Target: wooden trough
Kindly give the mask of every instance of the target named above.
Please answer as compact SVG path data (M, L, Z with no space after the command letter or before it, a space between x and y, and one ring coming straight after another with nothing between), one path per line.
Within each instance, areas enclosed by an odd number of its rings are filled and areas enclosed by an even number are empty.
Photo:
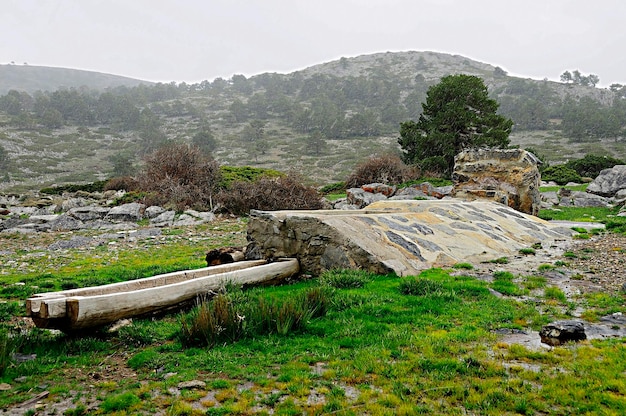
M298 273L300 269L298 259L282 259L268 264L266 260L252 260L164 274L142 279L94 287L46 293L36 294L26 301L27 314L38 327L58 329L69 332L109 324L121 319L154 313L173 308L192 301L198 297L218 290L227 284L243 285L268 284L280 281Z

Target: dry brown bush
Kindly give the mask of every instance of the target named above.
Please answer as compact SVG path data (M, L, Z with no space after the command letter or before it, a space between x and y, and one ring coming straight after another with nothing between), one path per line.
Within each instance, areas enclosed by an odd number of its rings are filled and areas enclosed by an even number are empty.
M111 190L123 190L128 192L137 190L139 185L136 179L129 176L122 176L120 177L115 177L108 180L105 184L103 189L104 191Z
M404 163L399 156L391 154L375 156L356 166L355 171L346 179L346 188L352 188L359 187L365 184L376 183L382 183L390 185L402 183L414 179L418 177L415 170Z
M265 210L306 209L323 209L323 203L319 193L316 189L302 184L298 177L292 173L284 177L273 178L263 177L253 182L236 181L228 189L220 192L217 198L225 210L235 215L247 215L251 209Z
M219 165L216 161L201 151L198 147L185 144L172 144L160 148L149 154L144 159L144 167L141 173L136 178L141 191L156 193L158 197L154 203L165 206L171 206L180 211L188 208L203 209L211 209L214 195L217 189L221 176Z

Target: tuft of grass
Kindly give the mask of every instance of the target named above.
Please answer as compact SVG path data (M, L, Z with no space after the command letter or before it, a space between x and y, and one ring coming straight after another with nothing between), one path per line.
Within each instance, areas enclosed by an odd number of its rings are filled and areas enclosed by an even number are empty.
M523 255L535 255L536 253L535 249L531 248L523 248L519 250L519 253Z
M470 270L474 269L474 267L471 263L461 262L462 263L457 263L451 267L455 268L453 269L459 269Z
M129 392L123 393L106 397L102 403L100 404L100 408L106 413L128 411L134 406L140 403L141 399L133 393Z
M440 295L444 292L444 287L441 282L419 277L409 277L407 278L403 278L399 285L399 289L402 294L417 296Z
M190 346L204 346L213 347L218 344L233 343L245 338L257 335L278 334L284 336L291 332L303 329L311 319L325 315L331 300L331 293L323 287L317 286L295 294L280 299L269 297L243 295L236 299L226 294L220 294L210 300L203 301L187 315L183 315L181 319L181 330L178 337L183 345Z
M557 267L556 266L549 264L542 264L538 266L538 271L541 272L545 272L553 270Z
M493 274L494 280L491 284L490 287L494 290L505 295L513 296L517 296L522 294L525 292L513 282L514 276L512 273L504 271L498 271Z
M493 259L489 261L489 263L500 264L507 264L509 263L509 259L506 257L501 257L499 258Z
M546 287L544 290L544 296L547 300L548 299L556 300L564 304L567 300L565 293L559 288L550 286L551 287Z
M357 288L361 288L374 279L376 275L360 270L353 270L348 269L331 272L325 272L320 277L320 282L331 287L342 289Z

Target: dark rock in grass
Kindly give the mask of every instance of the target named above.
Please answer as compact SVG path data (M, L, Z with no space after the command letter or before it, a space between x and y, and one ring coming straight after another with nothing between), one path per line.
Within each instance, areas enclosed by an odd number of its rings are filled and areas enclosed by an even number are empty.
M587 338L583 323L579 321L567 320L562 321L556 321L544 326L541 330L539 334L543 343L553 346L556 346L564 344L568 342L574 342L584 340Z

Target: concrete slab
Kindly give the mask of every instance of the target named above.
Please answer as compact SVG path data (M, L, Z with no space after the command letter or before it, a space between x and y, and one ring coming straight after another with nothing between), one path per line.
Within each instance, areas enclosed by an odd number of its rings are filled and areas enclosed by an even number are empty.
M252 211L248 227L248 258L298 257L303 271L318 275L325 270L340 268L357 268L379 273L394 272L400 276L416 274L429 267L448 267L460 262L478 263L517 254L520 249L531 247L534 243L550 244L572 238L572 230L514 210L500 203L480 200L469 202L458 200L410 200L406 201L379 201L361 210L344 211L336 210L304 211Z

